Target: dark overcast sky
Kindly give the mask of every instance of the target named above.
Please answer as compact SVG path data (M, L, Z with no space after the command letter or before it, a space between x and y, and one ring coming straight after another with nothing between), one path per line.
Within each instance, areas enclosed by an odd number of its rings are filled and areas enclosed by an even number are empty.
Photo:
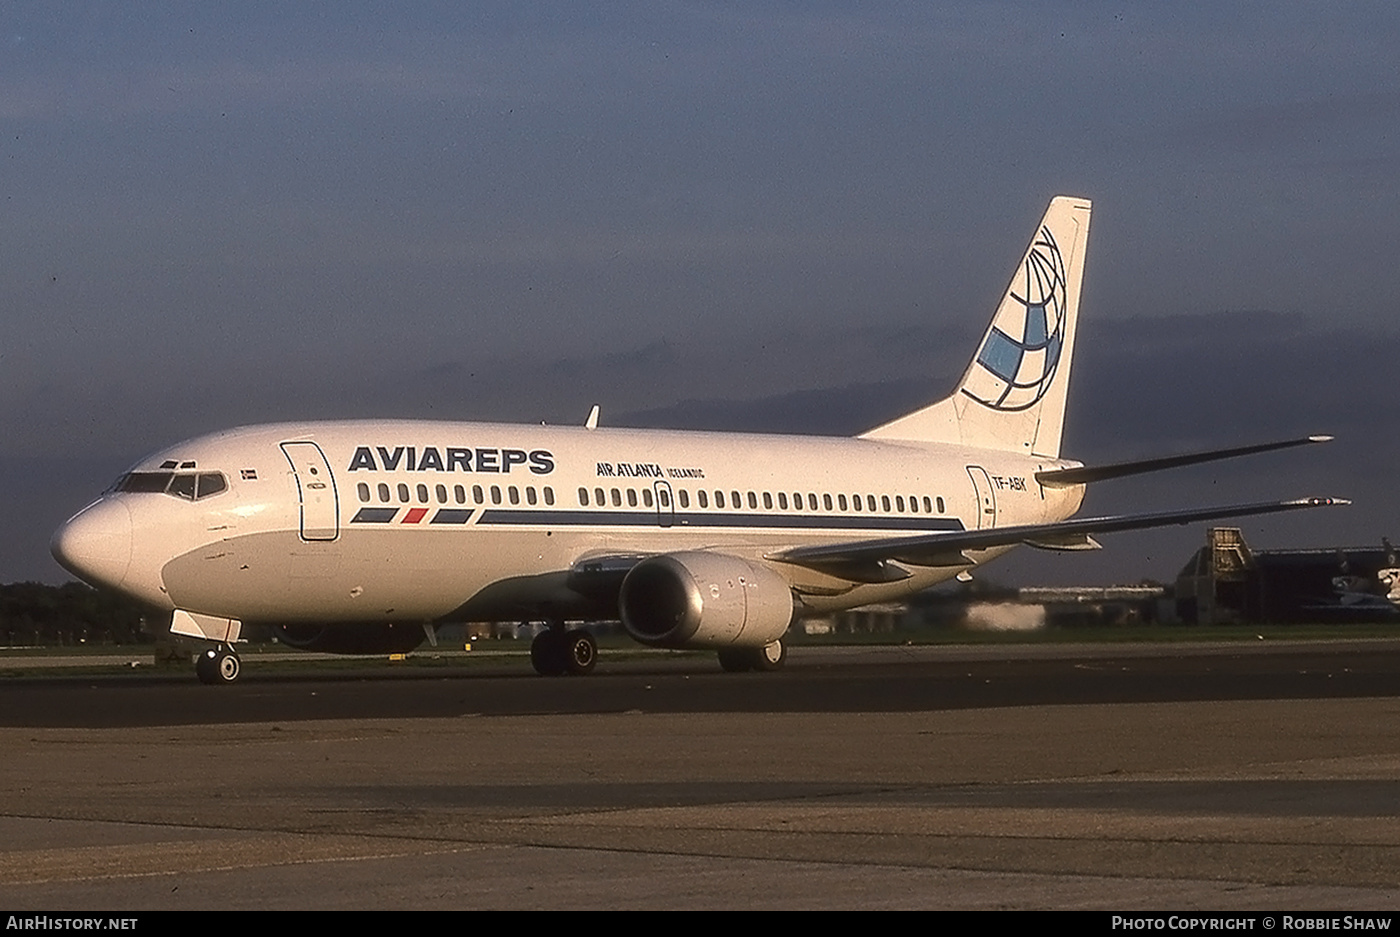
M650 3L591 6L512 4L6 4L0 11L0 257L0 481L5 484L0 580L65 578L45 548L50 531L145 451L227 425L276 419L363 416L580 421L595 401L619 423L851 432L947 391L1051 195L1080 194L1096 202L1066 454L1097 461L1318 431L1339 433L1333 447L1115 485L1090 494L1089 511L1166 507L1317 493L1355 496L1358 509L1247 524L1255 546L1400 538L1392 471L1397 453L1395 253L1400 244L1400 9L1394 4L829 3ZM1188 530L1113 536L1100 557L1011 559L1004 575L1072 582L1172 575L1202 535Z

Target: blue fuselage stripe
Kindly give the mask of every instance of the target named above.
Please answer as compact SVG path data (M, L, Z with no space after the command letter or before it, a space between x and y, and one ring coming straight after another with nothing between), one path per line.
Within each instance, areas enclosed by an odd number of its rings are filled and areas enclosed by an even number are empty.
M487 509L482 512L478 525L498 525L626 527L749 528L816 530L884 530L918 532L962 531L964 527L957 518L866 516L793 515L708 512L677 512L664 519L655 511L566 510L544 511Z
M483 509L476 525L503 526L675 528L706 529L742 529L854 531L893 531L923 533L965 530L957 518L868 515L850 516L724 512L675 512L665 517L654 510L563 510ZM388 524L393 522L400 509L363 507L349 521L353 524ZM428 521L430 525L468 525L476 509L437 509Z
M355 514L349 523L391 523L397 513L398 508L377 508L363 507Z
M474 513L474 509L440 509L431 520L431 524L466 524Z

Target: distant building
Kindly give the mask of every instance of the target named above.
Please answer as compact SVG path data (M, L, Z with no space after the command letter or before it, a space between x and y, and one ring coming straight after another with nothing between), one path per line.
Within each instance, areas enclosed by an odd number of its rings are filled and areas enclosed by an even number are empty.
M1196 552L1177 577L1175 591L1177 616L1183 621L1209 623L1248 622L1291 623L1316 622L1400 622L1400 552L1384 539L1381 548L1350 548L1262 551L1251 551L1238 528L1212 528L1207 531L1206 545Z

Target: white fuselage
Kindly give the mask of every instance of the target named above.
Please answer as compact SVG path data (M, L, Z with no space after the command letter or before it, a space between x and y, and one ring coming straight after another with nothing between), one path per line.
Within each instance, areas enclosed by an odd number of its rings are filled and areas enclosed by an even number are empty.
M569 585L569 573L590 558L711 550L756 560L778 549L984 527L1057 522L1077 511L1083 488L1041 488L1034 473L1075 463L941 444L855 439L410 421L355 421L253 426L196 438L152 455L55 534L54 552L89 580L118 588L160 607L248 621L303 622L482 620L613 617L616 598L583 595ZM799 615L850 607L913 592L955 575L967 567L912 568L910 577L895 583L859 584L779 561L771 564L793 587ZM1010 548L999 547L968 555L980 563ZM160 491L163 475L183 477Z

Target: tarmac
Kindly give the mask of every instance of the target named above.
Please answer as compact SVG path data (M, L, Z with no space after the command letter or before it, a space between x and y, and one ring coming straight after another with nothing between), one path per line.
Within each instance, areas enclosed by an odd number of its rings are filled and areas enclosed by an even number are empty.
M202 687L188 674L0 678L0 909L12 914L235 909L1084 909L1113 912L1392 911L1400 908L1400 640L1223 646L794 649L781 674L723 674L708 656L605 660L590 678L535 678L514 658L470 669L260 674L254 665L235 687Z

